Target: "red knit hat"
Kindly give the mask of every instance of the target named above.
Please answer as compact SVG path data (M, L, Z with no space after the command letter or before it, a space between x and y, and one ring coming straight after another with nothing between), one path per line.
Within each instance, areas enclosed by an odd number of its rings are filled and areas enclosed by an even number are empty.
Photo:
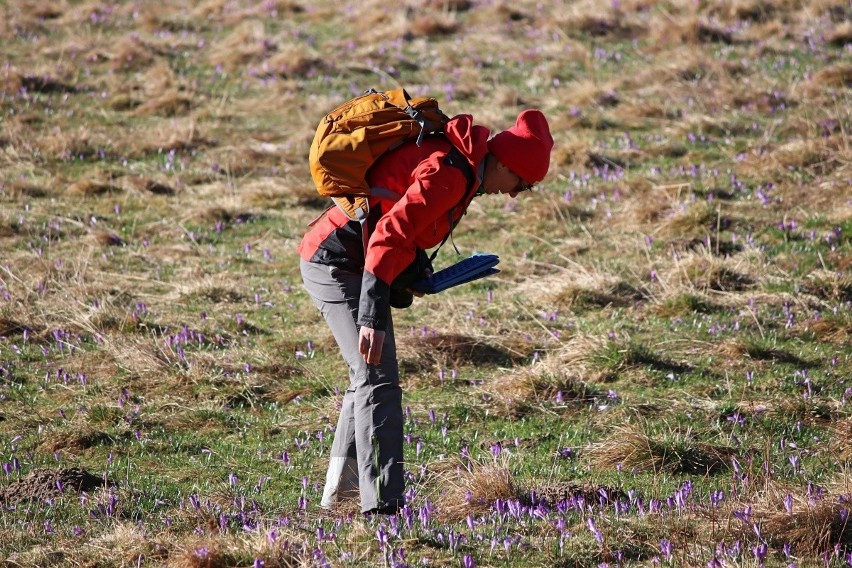
M541 181L545 176L549 167L550 153L554 144L547 121L542 112L531 108L520 113L514 126L497 134L488 141L488 149L500 162L525 181L529 183L535 183Z

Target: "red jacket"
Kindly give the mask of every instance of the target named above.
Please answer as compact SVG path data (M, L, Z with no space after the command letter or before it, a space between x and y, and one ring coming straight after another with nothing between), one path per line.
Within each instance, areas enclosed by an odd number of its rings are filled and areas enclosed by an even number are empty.
M360 224L347 218L339 209L333 208L305 235L299 246L300 257L306 261L337 266L352 271L364 271L357 325L386 330L389 306L390 284L414 260L417 249L425 250L439 245L464 213L480 182L479 176L480 166L487 151L488 129L474 124L471 115L459 115L450 120L445 127L445 136L427 137L419 147L413 142L407 143L381 157L370 170L367 180L371 185L386 188L400 195L401 199L397 203L370 198L369 240L365 256ZM467 159L476 174L475 188L469 188L467 178L461 169L445 163L445 158L454 146Z

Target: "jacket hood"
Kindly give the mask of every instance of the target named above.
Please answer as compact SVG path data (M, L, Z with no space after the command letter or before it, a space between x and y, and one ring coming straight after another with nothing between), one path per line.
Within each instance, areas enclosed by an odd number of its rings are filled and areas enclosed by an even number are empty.
M444 127L444 132L448 139L469 161L476 172L488 150L487 142L490 134L490 129L478 125L474 125L472 116L468 114L461 114L450 119Z

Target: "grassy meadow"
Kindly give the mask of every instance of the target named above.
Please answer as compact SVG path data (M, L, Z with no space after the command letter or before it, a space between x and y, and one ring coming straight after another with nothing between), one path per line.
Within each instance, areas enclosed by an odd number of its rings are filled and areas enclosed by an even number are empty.
M851 566L852 560L852 6L848 0L540 0L429 0L337 2L298 0L101 1L0 0L0 531L0 565L100 567L489 566ZM318 507L346 371L329 331L301 286L296 247L308 223L327 207L312 186L307 164L309 143L324 112L367 88L397 88L437 97L448 114L469 113L494 131L509 127L522 108L540 108L548 115L556 143L550 174L532 195L476 198L453 236L459 251L499 253L501 274L431 297L394 313L404 392L408 506L395 517L363 518L354 502L326 512ZM448 242L435 261L439 269L458 258Z

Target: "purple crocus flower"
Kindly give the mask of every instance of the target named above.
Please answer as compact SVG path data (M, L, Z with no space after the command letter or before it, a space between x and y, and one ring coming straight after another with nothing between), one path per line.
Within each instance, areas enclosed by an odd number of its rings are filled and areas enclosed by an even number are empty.
M593 519L590 516L587 520L587 525L589 529L592 533L595 539L599 544L603 545L603 536L601 532L597 529Z
M665 538L660 541L660 551L666 561L670 560L672 556L673 547L671 542Z

